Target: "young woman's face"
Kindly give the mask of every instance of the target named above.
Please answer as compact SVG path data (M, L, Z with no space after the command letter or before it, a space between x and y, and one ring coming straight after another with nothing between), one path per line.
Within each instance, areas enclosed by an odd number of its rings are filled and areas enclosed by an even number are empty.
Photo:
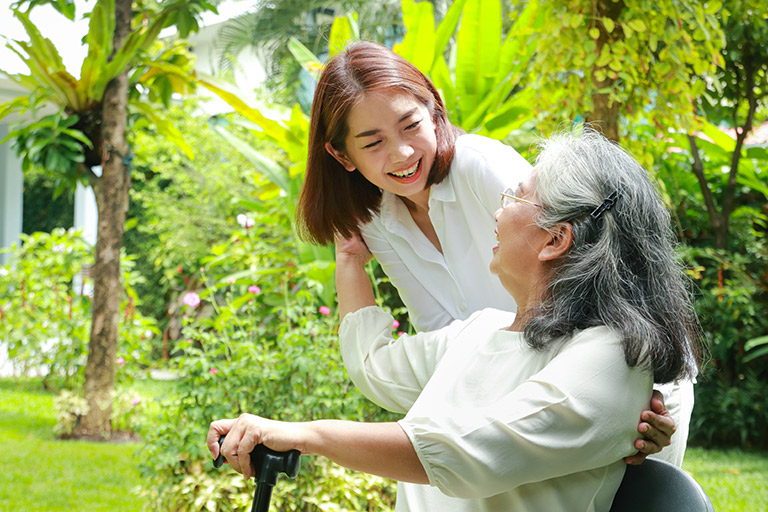
M335 151L328 142L325 148L349 171L359 170L367 180L382 189L404 197L410 197L423 193L437 150L435 128L430 110L412 95L398 91L365 93L359 102L351 109L347 120L349 132L345 140L345 152Z
M538 257L540 251L551 237L547 231L536 225L535 217L540 207L530 203L539 203L535 191L535 170L520 184L513 195L530 202L525 202L511 199L506 206L496 211L496 230L498 245L493 250L493 255L490 265L491 272L499 277L503 285L513 296L535 276L539 264Z

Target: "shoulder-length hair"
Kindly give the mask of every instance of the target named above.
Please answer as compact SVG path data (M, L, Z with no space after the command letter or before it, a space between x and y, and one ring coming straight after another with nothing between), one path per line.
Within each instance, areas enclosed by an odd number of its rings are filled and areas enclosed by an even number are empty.
M301 236L308 241L323 244L332 242L336 233L346 238L360 232L359 226L369 221L379 210L382 192L357 171L349 172L323 147L327 141L338 151L344 151L348 128L347 119L351 109L360 101L363 94L372 91L401 91L412 95L430 110L436 130L437 152L426 186L442 182L448 174L459 130L449 123L443 102L431 81L413 65L384 46L368 42L359 42L351 44L328 62L316 86L311 112L307 169L297 208L297 222Z
M538 226L549 230L566 221L573 226L573 243L568 252L553 264L549 282L541 301L525 328L525 337L533 347L543 347L547 342L581 329L601 325L611 327L621 336L627 365L651 368L656 382L668 382L677 378L695 376L700 358L698 346L700 331L687 279L675 253L670 218L654 183L637 161L619 146L588 127L580 133L563 133L542 141L535 169L535 190L542 207L536 217Z

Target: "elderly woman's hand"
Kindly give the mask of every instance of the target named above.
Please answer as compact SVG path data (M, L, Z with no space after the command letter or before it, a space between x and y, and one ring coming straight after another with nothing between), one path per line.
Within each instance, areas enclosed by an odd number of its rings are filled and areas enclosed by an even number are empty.
M654 390L650 404L651 410L644 410L641 414L641 421L638 426L638 430L644 437L635 441L635 447L640 451L636 454L625 458L624 461L628 464L632 464L637 465L642 463L648 455L654 454L659 452L665 447L671 445L671 438L676 430L676 425L664 403L663 395L658 390Z
M295 449L299 450L302 454L306 453L306 444L311 434L305 423L291 423L276 421L249 414L243 414L238 418L213 421L210 426L206 441L208 449L214 458L218 457L220 451L234 470L240 473L247 479L254 475L254 469L251 463L250 454L258 444L262 444L273 450L281 452ZM219 448L219 440L222 435L228 436Z

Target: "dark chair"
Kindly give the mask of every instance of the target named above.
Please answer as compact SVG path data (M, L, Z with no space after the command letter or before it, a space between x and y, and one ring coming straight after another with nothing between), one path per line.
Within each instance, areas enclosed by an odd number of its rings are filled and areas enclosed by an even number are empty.
M628 465L621 484L615 496L610 512L714 512L712 504L704 491L694 478L683 470L669 463L649 458L640 465Z

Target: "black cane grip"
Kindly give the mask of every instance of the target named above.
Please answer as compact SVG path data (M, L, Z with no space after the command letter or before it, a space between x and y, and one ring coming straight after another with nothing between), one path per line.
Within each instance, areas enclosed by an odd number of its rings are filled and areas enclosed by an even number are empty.
M277 477L280 472L284 473L291 478L295 478L298 474L300 466L300 452L297 450L292 450L285 452L278 452L270 449L261 444L256 446L250 455L252 464L254 468L256 481L260 483L265 483L272 486L276 484ZM214 468L220 468L223 464L225 460L223 455L220 450L218 457L214 459L213 464ZM220 448L226 436L222 435L219 440L219 446Z
M276 484L278 473L284 473L291 478L295 478L299 472L300 462L300 452L297 450L292 450L285 452L278 452L270 449L263 445L257 445L250 455L252 464L255 470L255 478L257 482L273 486Z
M223 464L225 460L224 456L221 452L221 446L226 436L222 435L219 440L218 442L220 451L219 455L213 460L213 464L214 468L220 468Z

